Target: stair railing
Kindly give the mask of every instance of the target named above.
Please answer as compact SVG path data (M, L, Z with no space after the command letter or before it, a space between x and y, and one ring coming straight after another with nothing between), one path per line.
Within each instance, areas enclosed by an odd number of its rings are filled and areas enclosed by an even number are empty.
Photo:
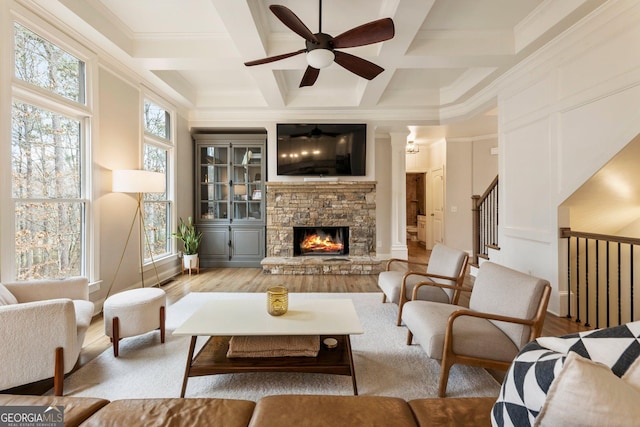
M488 249L493 248L498 249L498 220L499 216L498 195L498 177L497 175L482 196L476 195L472 195L472 221L473 245L472 264L477 265L480 257L488 259Z
M637 320L636 312L638 304L635 300L635 293L639 286L635 271L640 267L640 254L638 250L640 239L573 231L569 228L560 228L560 238L568 238L567 251L567 281L568 285L567 318L575 317L575 321L589 327L599 328L619 325Z

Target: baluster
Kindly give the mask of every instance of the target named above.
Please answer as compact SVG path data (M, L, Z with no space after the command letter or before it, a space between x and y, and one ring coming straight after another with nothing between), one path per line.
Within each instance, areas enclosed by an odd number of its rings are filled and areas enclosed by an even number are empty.
M600 240L595 240L595 252L596 284L596 293L595 297L596 301L596 329L600 328L599 327L600 308L599 305L599 248Z
M479 209L479 254L484 255L484 212L485 202L483 201Z
M566 317L571 319L571 260L571 237L569 235L567 245L567 291L568 289L567 298L567 313Z
M491 197L490 195L487 199L487 208L486 212L487 212L485 228L485 245L489 245L491 242L490 243L491 238L490 234L491 218L492 213L491 204ZM487 256L488 254L488 250L489 250L486 246L485 249Z
M607 317L606 327L610 327L610 248L611 242L607 242L606 251L606 275L607 279L606 284L606 319Z
M632 243L630 246L630 322L633 322L635 320L634 311L634 246Z
M493 224L494 236L494 243L497 247L498 243L498 207L499 203L498 196L497 185L495 188L494 197L495 201L494 206L494 216L495 216Z
M621 256L621 244L622 243L618 242L618 257L617 262L618 284L618 325L622 324L621 311Z
M496 200L496 195L494 191L492 191L491 194L491 244L495 246L496 244L496 205L498 204Z
M585 237L585 325L586 327L590 327L589 320L589 296L590 298L589 288L589 239Z
M581 323L580 316L580 309L581 305L580 300L580 248L579 250L580 244L580 239L579 236L576 240L576 318L575 323Z
M483 250L485 255L488 256L488 249L487 245L489 244L489 235L488 231L490 222L490 212L491 210L489 205L489 201L488 198L485 204L485 214L484 235L484 248Z
M488 255L488 250L486 246L487 244L487 230L488 218L489 210L487 204L485 200L484 207L484 217L483 238L483 247L482 251L485 256Z

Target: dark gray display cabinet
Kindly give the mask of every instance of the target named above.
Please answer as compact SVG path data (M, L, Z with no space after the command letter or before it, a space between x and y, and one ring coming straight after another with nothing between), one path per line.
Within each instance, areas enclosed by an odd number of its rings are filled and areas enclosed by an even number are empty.
M197 229L203 233L199 254L201 267L260 267L260 261L265 257L265 188L264 183L266 176L266 134L196 134L194 138L196 148L195 155L196 188L195 195L195 215Z

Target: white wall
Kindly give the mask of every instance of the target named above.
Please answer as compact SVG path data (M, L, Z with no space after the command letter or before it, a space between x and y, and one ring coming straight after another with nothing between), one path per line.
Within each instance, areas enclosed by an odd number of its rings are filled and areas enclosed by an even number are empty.
M115 275L123 251L136 208L136 200L132 194L111 193L111 170L116 169L136 169L140 167L142 148L141 133L141 100L144 96L140 86L134 81L129 81L101 67L99 75L98 113L96 117L98 132L94 139L95 160L94 177L99 183L99 194L96 194L96 202L99 206L100 228L100 267L102 284L99 291L92 294L91 299L99 302L106 296L109 288L113 282L112 294L124 289L141 286L141 279L139 261L139 226L136 221L121 267ZM177 136L175 165L176 171L176 217L186 217L193 215L193 146L185 119L177 114L176 121ZM155 263L161 281L178 272L179 261L173 256L168 259ZM155 283L156 279L154 269L149 265L145 270L145 284Z
M445 241L446 245L472 253L472 238L471 233L472 217L471 212L472 180L473 148L471 140L447 140L446 149L446 185L445 208Z
M100 204L100 260L102 285L98 295L92 295L92 299L104 298L114 278L120 257L124 248L129 228L136 208L136 202L132 195L111 192L111 171L115 169L138 169L140 156L139 107L139 93L136 88L107 71L101 69L99 75L98 109L99 113L99 132L96 139L100 142L95 147L95 165L99 171L94 178L100 181L100 194L95 195ZM116 277L117 282L113 284L112 294L139 281L139 233L132 233L122 265Z
M565 255L559 251L558 227L565 226L558 218L558 206L640 131L640 55L632 54L640 45L640 2L628 1L607 2L600 10L551 43L501 79L498 102L499 116L499 151L501 224L499 237L501 250L495 260L519 270L549 279L554 289L549 307L552 312L562 314L565 306L565 273L558 267Z
M498 148L498 136L478 136L468 138L446 139L446 187L445 240L447 245L472 253L473 246L472 231L472 195L482 195L498 174L498 156L491 153L492 148Z
M473 158L472 163L472 195L482 195L498 174L498 154L492 154L492 149L498 149L498 137L495 135L486 137L472 138L472 154Z

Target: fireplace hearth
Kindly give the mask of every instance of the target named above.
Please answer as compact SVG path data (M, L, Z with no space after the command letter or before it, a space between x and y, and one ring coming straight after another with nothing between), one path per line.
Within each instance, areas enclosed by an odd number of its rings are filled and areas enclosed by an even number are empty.
M349 227L343 227L331 226L329 227L294 227L293 252L295 256L315 256L338 255L349 255Z

